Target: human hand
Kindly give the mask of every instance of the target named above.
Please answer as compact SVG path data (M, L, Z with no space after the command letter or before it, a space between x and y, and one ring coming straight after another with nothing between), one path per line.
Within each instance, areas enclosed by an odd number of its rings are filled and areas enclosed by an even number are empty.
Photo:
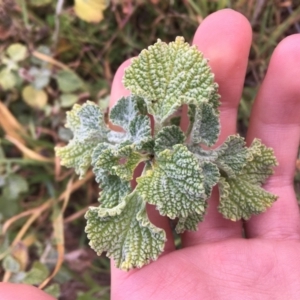
M182 237L183 250L175 250L173 239L168 220L160 216L153 207L149 208L149 217L152 222L166 231L168 240L163 255L155 262L142 268L125 273L112 266L112 299L222 299L300 299L300 286L298 282L300 275L300 222L298 206L293 188L293 178L300 133L300 70L299 66L300 56L300 35L294 35L287 38L278 45L272 57L267 74L256 98L252 113L247 139L249 145L255 137L262 139L263 143L274 149L279 165L264 188L280 197L266 213L253 217L247 222L232 222L223 218L217 210L218 196L215 189L204 222L199 224L198 231L185 233ZM241 96L246 70L251 41L251 29L247 20L240 14L231 10L224 10L210 15L201 25L194 36L194 42L209 60L221 95L221 121L222 127L219 143L224 142L227 136L235 133L236 127L237 110ZM127 93L121 82L125 68L131 63L127 61L120 68L115 77L112 90L112 106L122 96ZM242 238L243 229L247 239Z
M300 221L298 207L293 187L293 176L300 135L300 70L299 66L300 56L300 35L294 35L287 38L278 45L272 57L266 77L255 101L247 138L248 144L256 137L262 139L263 143L274 149L279 165L264 188L280 197L266 213L253 217L247 223L227 221L217 211L218 199L217 190L214 191L205 220L200 224L198 232L187 232L182 237L183 250L175 250L173 239L168 220L160 216L153 207L149 207L149 217L153 223L166 231L168 240L163 255L156 261L140 269L133 270L127 273L112 267L112 299L220 299L300 299L300 286L298 282L300 275ZM195 35L194 42L209 60L221 95L221 120L222 126L220 143L236 131L237 108L241 97L251 41L251 28L247 20L240 14L231 10L223 10L209 16L198 29ZM111 98L111 107L122 96L128 94L121 82L125 68L131 63L127 61L119 69L114 80ZM22 299L24 286L15 288L10 285L0 284L0 300ZM38 295L33 292L30 299L45 300L52 299ZM247 239L242 238L243 228Z

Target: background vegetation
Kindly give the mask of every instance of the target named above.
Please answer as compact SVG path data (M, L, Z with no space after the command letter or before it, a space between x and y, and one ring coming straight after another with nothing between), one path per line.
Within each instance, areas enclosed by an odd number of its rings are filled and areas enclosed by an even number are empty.
M69 0L0 0L0 192L0 276L3 281L23 282L39 286L62 300L109 299L109 261L104 257L98 257L88 246L84 231L85 223L83 216L88 206L96 204L98 189L90 172L83 181L78 181L72 170L62 169L54 155L54 146L65 144L71 137L70 132L64 127L66 111L75 103L82 103L88 99L98 102L105 110L113 76L119 65L126 59L136 55L159 38L167 42L172 41L178 35L184 36L187 41L191 41L196 28L208 14L223 8L232 8L244 14L250 22L254 33L245 84L239 112L238 127L241 134L245 135L252 103L257 90L264 76L273 50L277 43L286 36L300 31L300 3L296 1L239 0L235 1L215 0L150 0L112 0L102 5L100 0L90 0L94 14L79 8L79 16L85 19L102 20L98 23L87 23L74 14L73 2ZM300 192L299 175L295 174L295 189ZM81 0L76 0L76 5L82 5ZM106 7L102 16L101 10Z

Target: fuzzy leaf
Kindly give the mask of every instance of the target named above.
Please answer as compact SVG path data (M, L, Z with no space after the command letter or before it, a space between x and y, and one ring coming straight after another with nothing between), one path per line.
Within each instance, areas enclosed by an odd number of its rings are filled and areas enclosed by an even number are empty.
M211 195L212 189L218 182L220 178L220 175L218 167L214 164L210 162L204 162L200 164L200 165L202 169L204 177L204 187L207 198L209 198Z
M176 225L175 229L178 234L184 233L187 230L192 231L196 231L198 228L198 224L203 221L207 205L207 202L204 202L204 204L203 213L199 214L195 213L191 214L186 217L179 217L178 222Z
M217 151L213 150L206 150L201 147L197 145L187 145L188 149L192 152L199 161L199 163L201 163L205 161L215 162L217 160L218 156L218 155Z
M61 165L70 168L74 168L76 173L82 178L90 166L91 162L91 156L96 144L91 142L89 143L81 143L74 139L73 139L64 147L55 147L56 154L61 160Z
M248 161L246 165L236 178L221 178L219 183L220 197L220 201L219 210L225 218L235 221L242 219L249 219L252 214L258 214L265 211L278 197L264 190L261 186L264 182L273 172L272 167L276 166L277 162L272 150L263 145L259 140L255 140L252 144L249 150L252 156L252 160Z
M185 139L185 135L184 134L178 126L172 125L173 126L168 126L164 127L158 132L156 136L155 143L154 151L156 152L160 152L166 149L172 149L173 146L177 144L181 144L183 143Z
M151 130L151 126L149 117L145 115L147 112L144 100L138 96L130 95L130 96L121 98L113 108L110 114L110 119L113 124L120 126L126 131L124 132L117 132L111 131L108 135L108 140L112 143L121 144L122 146L134 144L137 149L139 150L143 149L145 144L147 144L152 141Z
M128 145L119 149L114 147L108 147L102 151L94 165L97 167L102 169L113 175L117 175L123 180L130 181L133 177L133 173L138 164L143 161L147 159L147 157L135 151L131 145Z
M208 199L211 195L212 189L218 182L220 178L220 174L218 168L215 164L205 161L200 164L202 169L204 177L204 187L206 196ZM178 222L175 229L178 234L182 233L187 230L192 231L196 231L198 227L198 223L203 221L206 210L207 205L207 201L205 201L203 207L203 209L201 213L192 213L190 214L186 217L179 217Z
M162 123L184 103L188 103L195 102L199 104L205 101L209 101L218 102L217 89L217 84L213 82L214 77L208 65L201 52L197 50L196 46L191 46L187 43L185 43L183 37L177 37L176 40L168 45L160 40L154 45L149 47L148 50L143 50L140 55L132 60L132 64L125 70L124 83L126 88L130 90L133 94L144 97L148 108L148 112L153 115L158 123Z
M71 167L75 168L75 172L82 178L91 164L93 151L97 144L106 140L106 137L108 130L104 121L102 113L99 107L92 102L89 101L82 106L75 104L70 112L67 112L67 121L66 126L72 130L74 136L67 146L63 147L56 147L55 150L57 156L61 158L61 164L67 167Z
M119 209L107 209L106 214L102 209L102 216L99 216L99 208L91 207L86 214L87 223L86 230L91 246L100 256L103 251L107 251L107 256L113 258L117 267L124 270L128 270L137 267L141 267L152 260L156 260L163 250L165 241L165 232L151 224L146 213L145 204L139 196L134 192L127 196L119 205Z
M92 160L91 163L93 167L93 172L95 175L95 179L98 184L103 183L103 181L107 179L108 173L108 171L107 171L100 166L97 165L99 158L102 155L103 151L104 151L112 147L110 144L103 142L105 143L99 143L94 149L91 156Z
M141 162L147 159L148 158L135 151L134 150L132 146L127 146L122 148L118 151L116 153L118 161L118 165L113 166L113 169L115 172L121 179L126 180L132 180L133 178L133 174L135 169L138 165Z
M191 118L192 112L189 113L190 117L194 122L193 127L191 134L191 143L196 144L202 143L208 146L211 146L215 144L218 138L220 131L220 120L218 115L212 105L203 101L196 109L195 114L193 118Z
M98 141L100 142L106 140L107 132L108 134L108 129L104 121L103 114L99 106L92 102L88 101L84 104L79 109L75 108L76 115L78 116L79 122L74 131L74 135L77 140L82 141Z
M237 135L232 135L234 136L229 136L222 146L219 147L216 151L218 155L216 162L219 168L225 172L226 172L227 176L232 177L239 173L246 164L248 159L251 155L248 150L245 146L245 142L243 138Z
M202 171L197 160L191 152L183 145L175 145L172 151L167 149L159 153L155 162L152 170L148 170L145 175L137 178L138 185L136 189L145 201L150 203L156 205L161 215L166 215L173 219L179 216L185 217L194 212L201 214L203 212L205 204L205 197L204 180Z
M130 193L131 190L130 183L125 181L119 180L121 179L117 176L113 175L108 175L103 181L101 185L102 190L100 193L99 201L101 204L101 208L112 208L118 205L124 198L126 196Z
M119 144L121 148L127 145L132 145L138 150L151 150L148 148L153 147L153 139L151 133L151 127L150 120L148 116L141 115L137 115L130 123L127 129L127 132L119 132L109 131L108 138L109 142Z
M128 130L131 123L136 117L139 113L146 114L145 109L145 103L143 99L137 96L131 95L130 96L121 98L112 109L110 113L110 119L112 123L121 127L126 130Z
M129 140L135 145L137 149L141 149L145 143L149 142L152 138L151 133L151 127L150 120L148 116L145 116L139 115L132 121L129 127L129 133L130 135Z

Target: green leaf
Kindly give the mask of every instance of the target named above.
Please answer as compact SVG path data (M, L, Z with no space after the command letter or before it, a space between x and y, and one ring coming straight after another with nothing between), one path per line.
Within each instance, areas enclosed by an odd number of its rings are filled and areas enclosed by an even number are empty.
M174 113L183 103L195 103L199 104L205 101L209 102L213 101L213 105L218 102L217 89L217 85L214 81L214 77L206 60L196 47L184 42L183 37L177 37L176 40L168 45L160 40L154 45L149 47L148 50L143 50L138 57L133 59L131 65L126 69L124 79L124 86L134 94L144 98L148 108L148 112L154 116L156 122L161 123Z
M53 1L51 0L29 0L30 5L37 7L40 7L45 6L51 3Z
M21 266L19 262L12 256L10 255L6 255L2 262L2 266L4 270L9 272L16 273L20 271L21 270Z
M138 165L141 162L148 159L148 157L136 152L132 146L128 145L119 149L118 148L110 147L103 151L95 164L95 166L99 167L113 175L117 175L123 180L129 181L133 179L133 174L135 169Z
M24 193L28 192L29 187L27 182L22 176L15 174L9 174L5 180L5 186L3 187L2 194L6 200L13 201L18 200L20 196Z
M61 164L67 167L71 167L75 168L75 172L82 178L91 164L92 160L92 154L96 146L100 143L106 141L107 137L108 129L105 124L103 115L98 105L90 101L89 101L81 106L77 104L74 105L72 110L67 113L67 121L66 126L72 130L74 136L67 146L63 147L55 147L56 154L61 160Z
M38 261L35 261L32 267L28 273L27 274L23 282L23 283L33 285L37 285L43 282L49 275L49 271L46 265Z
M242 174L246 174L242 177L244 178L246 177L248 182L255 184L263 184L269 176L274 174L273 167L278 165L274 152L272 148L268 148L258 139L254 139L249 149L248 149L251 159L242 170Z
M135 96L133 95L129 95L131 96L123 97L121 98L112 109L110 113L110 119L112 123L121 127L126 130L128 130L131 123L137 116L140 113L146 114L145 109L145 104L144 100L140 97Z
M109 131L105 123L103 114L99 106L94 103L90 101L88 101L81 106L77 104L74 105L72 110L67 113L67 121L66 126L72 130L74 134L74 138L81 142L85 142L90 141L94 142L96 141L101 142L106 140L107 134Z
M156 205L161 215L166 215L173 219L179 216L186 217L193 213L197 213L201 214L204 210L206 197L205 193L203 172L197 160L191 152L183 145L175 145L172 151L167 149L157 155L157 160L153 165L153 169L148 171L142 176L137 179L138 184L136 188L138 192L146 202Z
M204 162L200 165L201 167L203 172L204 178L204 185L205 193L208 199L211 195L212 189L218 182L220 178L220 173L218 167L214 164L210 162Z
M178 234L184 233L186 230L191 231L196 231L198 228L198 224L203 221L207 205L207 202L205 202L204 205L203 212L200 214L195 213L191 214L186 217L179 217L178 222L176 225L175 229Z
M48 286L44 289L44 293L45 292L50 295L54 297L56 299L58 299L60 295L60 285L57 283L52 283L52 284Z
M170 120L170 124L173 125L178 126L179 128L181 121L181 116L174 116L176 117L172 117Z
M218 168L215 164L206 161L202 161L200 165L202 169L204 178L204 186L206 197L207 198L211 197L212 188L217 184L220 179L220 174ZM182 233L187 230L192 231L196 231L198 227L198 223L203 221L207 206L207 200L203 204L201 213L192 213L185 217L179 217L178 222L175 229L178 234Z
M273 167L277 165L276 159L273 153L272 149L266 147L256 138L249 149L252 156L252 158L238 175L233 178L225 177L227 178L220 178L219 186L220 194L220 199L219 210L225 218L235 221L242 219L248 220L253 214L258 214L265 211L278 197L264 190L261 186L264 182L273 172Z
M141 267L152 260L156 260L163 250L165 241L165 232L151 224L147 216L145 204L135 191L129 195L119 204L120 208L118 211L116 208L108 209L105 213L102 209L102 216L99 216L99 208L91 207L86 214L87 223L86 230L90 242L90 246L96 251L99 256L103 251L107 251L107 256L115 260L116 267L124 270L128 270L137 267Z
M205 161L215 162L217 160L218 156L218 154L216 150L207 150L198 145L187 145L188 149L193 153L198 160L200 164Z
M185 136L184 134L178 126L173 125L171 126L167 126L162 128L157 134L155 140L155 144L154 151L158 153L166 149L172 149L173 146L177 144L182 144L185 140Z
M126 196L131 192L131 189L130 182L126 181L122 181L118 176L114 175L107 175L103 180L101 184L102 191L100 193L99 201L101 204L101 208L112 208L118 205L124 198Z
M76 103L78 101L79 97L75 94L62 94L60 97L60 101L61 107L65 108L70 107Z
M14 61L17 62L21 61L25 59L27 55L27 48L23 45L19 43L14 43L16 44L12 44L7 48L6 52L9 57Z
M91 163L93 167L93 173L95 174L95 178L96 182L100 184L101 183L105 180L106 180L108 175L108 171L104 170L102 167L97 165L99 158L105 150L109 149L111 146L110 144L103 142L105 143L99 143L94 149L92 153L92 159Z
M219 168L225 172L229 177L233 177L237 175L242 169L246 164L249 159L250 159L251 155L247 148L245 147L245 143L244 139L238 135L232 135L234 136L229 136L222 146L219 147L216 151L218 155L216 162Z
M58 72L56 78L58 85L59 89L64 93L71 93L83 88L83 83L82 81L74 72L66 70L61 70L59 71Z
M137 150L141 150L141 149L145 148L145 144L151 143L152 139L151 131L151 127L150 120L148 116L139 115L130 123L129 130L129 139L135 146Z
M149 116L143 115L147 112L145 108L145 103L143 99L139 97L131 95L131 96L121 98L113 108L110 114L110 118L111 122L117 125L122 127L126 132L115 132L111 131L108 136L109 141L113 143L124 144L122 145L134 144L138 150L144 149L145 144L150 145L148 144L152 142L151 127Z
M18 80L17 75L12 71L7 68L5 68L0 71L0 86L4 91L7 90L13 89L17 84Z
M192 118L192 122L194 121L193 127L191 133L191 143L196 144L202 143L208 146L211 146L215 144L218 138L220 131L220 121L218 113L216 113L215 109L210 103L202 102L196 109L195 114ZM191 119L191 113L189 113Z
M61 159L60 163L64 166L70 168L74 168L76 172L82 179L91 164L91 156L93 151L97 144L92 142L86 143L82 142L82 143L78 142L76 139L72 139L67 146L63 147L55 147L56 155Z
M118 165L114 166L113 169L118 176L123 180L127 180L128 181L133 179L133 174L135 169L139 164L140 163L149 158L135 151L131 145L123 147L121 149L117 151Z

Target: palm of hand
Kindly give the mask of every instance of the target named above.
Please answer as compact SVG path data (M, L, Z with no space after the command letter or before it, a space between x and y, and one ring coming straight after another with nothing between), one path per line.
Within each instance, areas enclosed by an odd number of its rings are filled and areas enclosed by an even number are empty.
M112 267L112 299L265 299L300 299L300 288L298 282L300 274L300 222L298 206L293 188L293 176L300 135L300 88L300 69L295 69L296 62L300 60L300 35L295 35L287 38L278 45L272 57L266 77L255 101L251 116L247 139L248 144L256 137L262 139L263 143L274 149L279 165L265 187L269 191L279 196L278 200L266 213L253 217L247 223L226 221L217 211L218 199L217 190L213 193L205 220L199 224L198 231L185 233L182 237L183 250L175 250L172 234L167 220L159 215L152 207L147 211L152 222L166 231L168 240L166 244L164 255L146 267L126 273ZM248 22L238 13L228 10L223 10L208 17L197 30L194 42L209 60L221 95L221 135L218 141L223 142L229 134L235 134L237 110L241 95L251 41L251 29ZM112 91L112 104L126 92L120 81L128 61L120 67L115 78ZM243 238L242 231L247 238Z
M224 241L198 245L175 251L163 256L156 262L141 269L125 275L116 271L112 299L231 299L273 299L299 299L300 287L298 282L300 274L300 262L299 258L300 244L295 241L271 241L256 239L250 240L233 239Z

